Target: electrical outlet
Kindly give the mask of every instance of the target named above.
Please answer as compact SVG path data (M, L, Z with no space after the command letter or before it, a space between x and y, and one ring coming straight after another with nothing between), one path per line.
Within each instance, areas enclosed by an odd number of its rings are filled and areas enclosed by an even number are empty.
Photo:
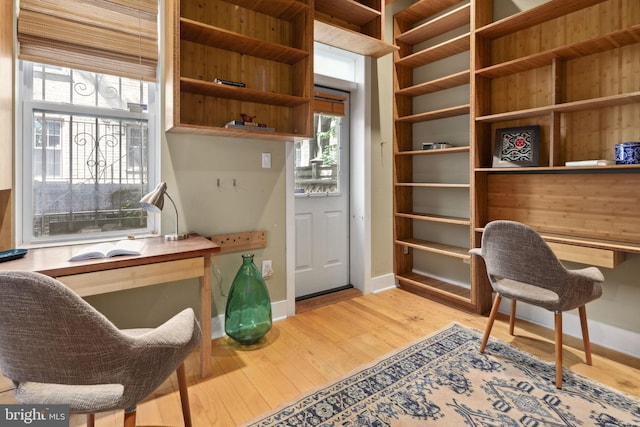
M262 276L265 278L271 277L273 273L272 266L272 261L270 260L263 260L262 263Z

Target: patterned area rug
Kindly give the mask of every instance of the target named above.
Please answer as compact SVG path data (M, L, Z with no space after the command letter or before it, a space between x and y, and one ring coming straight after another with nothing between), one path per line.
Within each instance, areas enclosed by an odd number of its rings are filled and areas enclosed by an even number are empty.
M542 361L505 343L491 339L484 354L479 353L481 333L454 323L439 332L341 380L305 396L248 425L253 426L421 426L428 424L455 426L633 426L640 425L640 400L613 390L564 368L563 390L555 389L555 364Z

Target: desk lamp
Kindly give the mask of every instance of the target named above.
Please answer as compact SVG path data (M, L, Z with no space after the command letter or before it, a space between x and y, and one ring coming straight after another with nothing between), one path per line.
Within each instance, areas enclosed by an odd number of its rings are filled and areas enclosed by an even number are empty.
M177 208L174 202L167 192L167 186L165 182L160 182L155 188L155 189L143 196L140 202L142 208L149 212L155 213L159 213L162 211L164 203L164 196L166 196L171 202L174 208L176 217L176 230L175 234L169 234L165 235L165 240L175 241L176 240L182 240L188 238L188 234L184 233L178 233L178 213Z

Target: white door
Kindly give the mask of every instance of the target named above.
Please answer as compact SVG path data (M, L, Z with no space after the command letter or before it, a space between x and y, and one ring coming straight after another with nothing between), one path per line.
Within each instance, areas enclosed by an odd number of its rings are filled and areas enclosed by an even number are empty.
M348 93L324 88L316 88L316 110L324 110L314 114L314 131L315 139L295 143L295 231L296 235L295 296L299 298L324 293L349 285L349 150Z

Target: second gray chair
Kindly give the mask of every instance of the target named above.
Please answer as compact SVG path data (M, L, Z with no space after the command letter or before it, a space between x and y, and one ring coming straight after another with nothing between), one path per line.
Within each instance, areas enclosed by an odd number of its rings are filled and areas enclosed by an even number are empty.
M3 375L14 381L16 399L23 404L67 404L71 413L88 414L87 426L94 425L94 413L121 409L125 410L125 426L135 426L136 405L162 384L173 371L177 371L184 420L187 427L191 425L184 360L199 344L201 337L200 329L192 309L185 309L155 329L119 330L105 317L59 281L37 273L13 271L0 273L0 365Z
M576 270L569 270L564 267L547 244L537 232L528 226L514 221L499 220L488 223L483 232L481 247L469 250L471 254L481 256L484 260L491 285L496 295L484 334L480 352L484 351L503 296L511 299L510 334L513 335L517 300L522 301L554 312L555 339L556 387L562 389L562 312L578 308L587 365L592 363L585 305L601 296L604 277L598 268L592 267Z

